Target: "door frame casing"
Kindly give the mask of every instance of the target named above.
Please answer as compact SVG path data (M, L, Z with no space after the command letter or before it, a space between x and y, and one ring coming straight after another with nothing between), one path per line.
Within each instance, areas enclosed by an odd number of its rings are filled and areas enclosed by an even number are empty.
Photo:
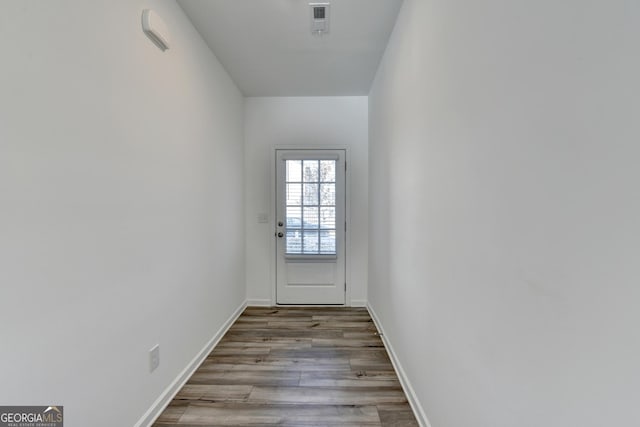
M277 272L276 266L277 264L276 233L277 209L276 190L277 182L277 172L276 167L278 150L290 150L316 152L321 151L342 150L345 154L346 171L345 172L345 221L346 225L345 236L345 279L346 283L345 296L345 302L344 306L351 307L351 237L350 239L351 207L350 197L351 189L351 177L350 156L348 147L344 146L335 146L331 145L321 146L311 145L307 146L291 145L276 145L271 147L270 160L270 186L271 190L270 199L270 214L269 223L271 227L269 231L270 235L269 255L270 271L271 306L279 306L276 302Z

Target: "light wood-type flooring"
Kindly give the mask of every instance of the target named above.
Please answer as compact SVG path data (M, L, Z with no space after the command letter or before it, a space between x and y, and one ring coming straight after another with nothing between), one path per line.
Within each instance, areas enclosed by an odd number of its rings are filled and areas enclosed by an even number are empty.
M252 307L245 310L155 423L154 427L239 426L418 426L382 342L366 309L360 308L281 308L260 308Z

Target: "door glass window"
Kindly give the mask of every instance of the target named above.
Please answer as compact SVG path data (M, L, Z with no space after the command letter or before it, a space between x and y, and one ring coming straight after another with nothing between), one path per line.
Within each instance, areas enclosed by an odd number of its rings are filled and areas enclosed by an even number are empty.
M286 254L314 255L336 255L336 160L286 160Z

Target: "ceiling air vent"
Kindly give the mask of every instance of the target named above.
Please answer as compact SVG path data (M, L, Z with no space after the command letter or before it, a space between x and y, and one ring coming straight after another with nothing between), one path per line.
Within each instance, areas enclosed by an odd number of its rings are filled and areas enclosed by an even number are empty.
M321 36L329 33L329 19L330 3L309 3L310 8L311 12L311 31L313 35Z

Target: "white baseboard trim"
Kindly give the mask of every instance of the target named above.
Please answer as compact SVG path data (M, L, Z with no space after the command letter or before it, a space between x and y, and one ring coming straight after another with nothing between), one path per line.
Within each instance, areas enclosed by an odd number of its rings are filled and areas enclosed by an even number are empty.
M241 314L247 306L246 300L233 313L202 349L156 400L143 416L137 422L133 427L150 427L157 419L179 391L193 374Z
M397 356L380 321L371 305L367 302L366 306L373 320L376 327L381 334L383 343L390 356L392 363L404 391L408 398L411 407L417 420L421 427L431 427L424 410L418 400L414 390L404 370L401 365Z
M362 300L352 299L351 302L351 307L367 307L367 300Z
M267 306L265 307L270 307L274 305L271 300L272 299L248 299L247 302L247 306L254 307L262 307Z

